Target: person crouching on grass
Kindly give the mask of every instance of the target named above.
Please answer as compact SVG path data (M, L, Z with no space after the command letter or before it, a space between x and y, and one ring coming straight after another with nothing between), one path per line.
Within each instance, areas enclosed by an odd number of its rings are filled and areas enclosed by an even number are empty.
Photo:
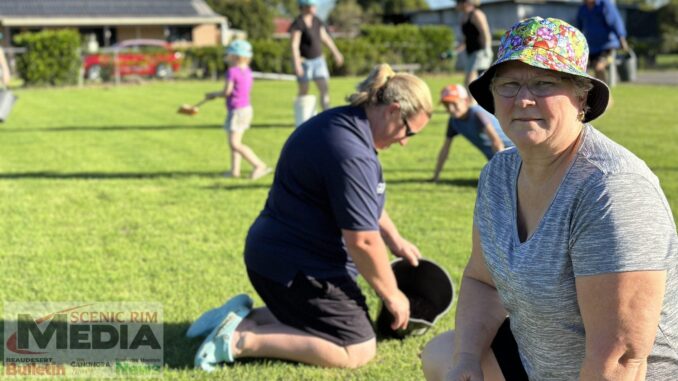
M416 266L421 255L417 246L402 237L384 208L386 186L377 153L396 143L404 147L412 137L424 129L432 114L432 102L429 87L415 75L394 72L388 64L377 65L348 100L350 104L325 111L308 120L291 134L281 151L273 183L263 210L251 226L245 244L245 262L250 281L266 306L252 309L252 298L243 294L236 296L215 312L208 312L191 326L187 336L198 336L208 332L211 324L201 324L204 320L219 321L196 354L196 367L211 371L220 362L230 363L239 358L271 358L288 360L325 367L357 368L369 362L376 354L376 338L365 297L355 280L359 273L375 291L394 318L391 326L394 330L407 328L410 312L409 300L398 287L389 259L388 251Z
M245 158L254 168L250 178L256 180L264 176L272 171L249 147L241 142L245 131L250 128L253 112L250 99L250 95L253 82L252 72L249 65L252 55L252 47L249 42L242 40L236 40L229 45L226 51L226 58L228 66L224 90L205 94L207 99L213 99L217 97L226 97L227 116L224 127L227 132L229 144L231 151L231 171L226 173L226 177L240 178L241 172L241 159Z
M450 115L444 143L440 150L432 181L438 183L440 174L448 157L453 139L460 134L466 138L490 160L495 153L513 145L503 132L496 118L477 105L472 105L472 99L464 86L457 84L447 86L441 90L440 101Z

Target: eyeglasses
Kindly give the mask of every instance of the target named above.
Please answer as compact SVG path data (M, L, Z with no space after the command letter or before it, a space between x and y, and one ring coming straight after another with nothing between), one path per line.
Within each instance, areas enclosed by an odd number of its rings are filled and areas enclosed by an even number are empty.
M402 116L402 120L405 127L405 136L407 137L411 137L417 134L413 131L412 130L406 118Z
M526 86L529 92L535 96L540 97L552 96L560 92L565 88L566 78L560 77L547 76L541 77L533 78L525 82L518 82L517 80L509 78L495 77L492 82L493 91L500 96L509 98L514 97L518 94L522 87Z

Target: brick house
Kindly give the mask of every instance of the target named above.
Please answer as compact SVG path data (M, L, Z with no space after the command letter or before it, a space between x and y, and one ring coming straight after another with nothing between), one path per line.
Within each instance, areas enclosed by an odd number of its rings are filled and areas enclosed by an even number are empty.
M202 0L0 0L0 31L4 36L0 44L6 47L11 46L12 37L20 32L57 28L76 28L84 38L95 39L102 48L124 40L140 38L160 39L184 46L208 46L226 42L230 37L226 18L216 13Z

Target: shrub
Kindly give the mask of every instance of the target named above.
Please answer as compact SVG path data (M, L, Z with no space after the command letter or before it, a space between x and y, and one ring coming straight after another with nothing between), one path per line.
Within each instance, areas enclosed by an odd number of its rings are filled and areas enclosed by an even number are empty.
M325 53L331 73L335 75L361 75L367 73L377 63L385 62L390 64L411 63L420 64L423 71L429 72L445 70L449 67L449 62L440 56L452 47L454 37L451 29L443 26L428 26L420 27L402 24L397 26L387 25L365 26L361 35L356 38L338 38L334 41L344 57L344 64L339 68L329 51L325 48ZM252 69L256 71L293 74L291 51L289 39L255 39L250 41L253 47ZM203 76L220 75L224 72L223 48L208 47L206 48L190 48L185 51L185 64L202 72Z
M260 40L252 40L253 50L253 58L251 64L252 70L264 72L285 73L293 73L292 59L289 39L262 39Z
M18 46L26 48L26 53L17 57L17 70L26 85L48 85L57 86L77 83L81 61L79 50L80 46L80 37L77 31L68 29L61 30L48 30L35 33L28 32L17 35L14 39L14 43Z
M202 78L209 77L216 77L220 75L225 71L224 52L224 48L221 46L210 46L208 47L196 47L188 48L183 51L184 55L184 59L183 66L190 68L191 72Z

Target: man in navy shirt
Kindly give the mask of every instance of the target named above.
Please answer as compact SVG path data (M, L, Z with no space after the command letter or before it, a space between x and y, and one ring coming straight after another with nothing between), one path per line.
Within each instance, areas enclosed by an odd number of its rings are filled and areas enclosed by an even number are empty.
M227 303L222 314L227 316L202 345L196 357L196 365L209 370L219 361L231 362L239 357L262 357L283 359L328 367L360 367L376 355L376 341L365 298L355 280L359 273L375 291L394 317L392 329L406 328L410 313L409 300L398 288L388 257L388 250L416 266L421 255L417 247L401 236L384 208L386 185L377 153L395 143L405 146L410 137L421 131L429 121L432 110L430 91L425 83L413 75L393 72L387 64L376 67L349 98L350 105L328 110L310 119L292 133L283 147L276 169L274 181L264 208L249 230L245 246L245 262L250 280L266 307L252 309L252 300L241 295Z
M629 50L626 38L626 30L622 19L617 8L611 0L584 0L578 11L575 26L582 31L586 38L589 48L589 67L594 69L595 75L600 80L607 81L607 68L612 62L614 58L614 49L621 49L625 51Z

